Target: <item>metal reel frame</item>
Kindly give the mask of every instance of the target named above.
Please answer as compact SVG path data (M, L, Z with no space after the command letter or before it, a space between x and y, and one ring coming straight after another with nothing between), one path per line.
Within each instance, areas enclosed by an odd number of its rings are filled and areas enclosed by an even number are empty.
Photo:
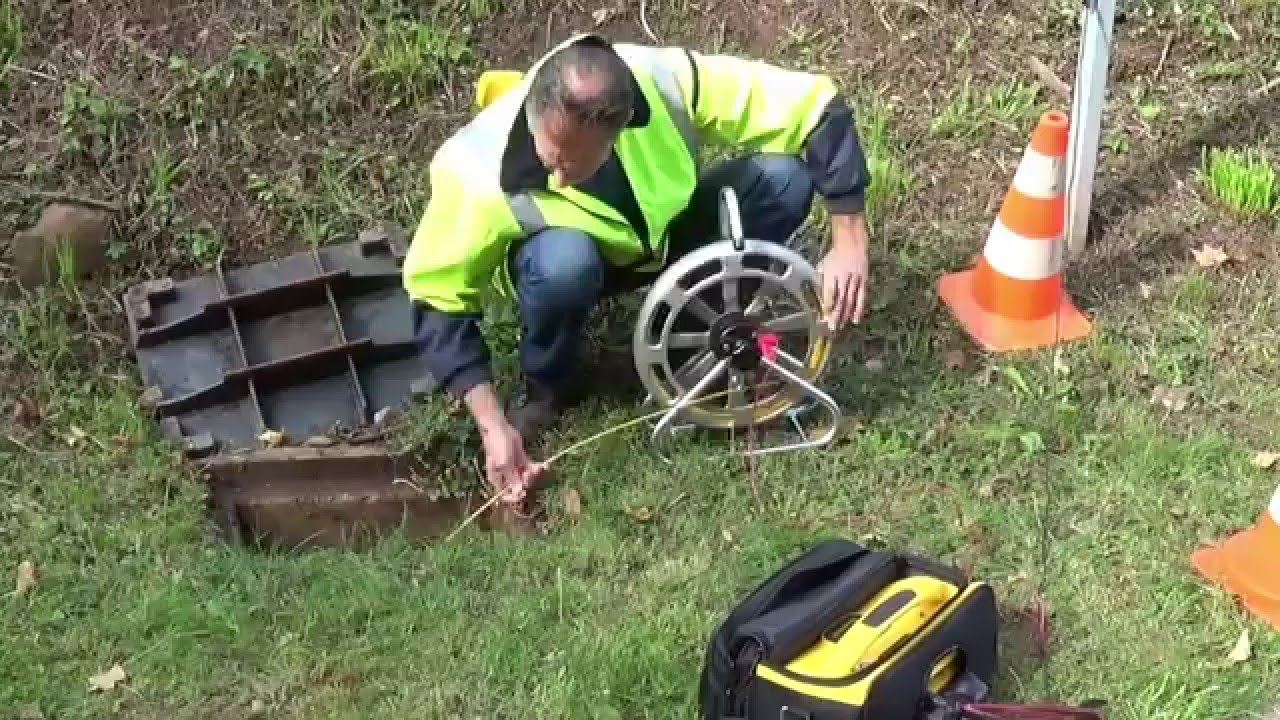
M669 408L653 429L652 440L673 432L677 416L690 425L711 429L742 430L787 415L804 439L800 442L749 450L745 455L759 455L825 445L834 439L841 413L838 403L815 385L826 371L831 339L823 318L818 273L803 256L782 244L745 238L737 198L731 187L720 191L719 224L721 239L684 256L662 272L648 291L639 312L633 336L633 358L637 372L649 395L647 401ZM806 437L796 418L806 401L826 409L831 416L831 426L818 438ZM751 380L764 373L782 383L761 397ZM779 300L797 306L790 314L770 319L762 316ZM778 342L779 335L799 333L803 339L803 350L788 349ZM750 302L742 308L741 283L759 284ZM719 311L704 299L704 292L719 289ZM691 357L673 367L673 351L689 351ZM723 381L727 390L708 394L709 389Z

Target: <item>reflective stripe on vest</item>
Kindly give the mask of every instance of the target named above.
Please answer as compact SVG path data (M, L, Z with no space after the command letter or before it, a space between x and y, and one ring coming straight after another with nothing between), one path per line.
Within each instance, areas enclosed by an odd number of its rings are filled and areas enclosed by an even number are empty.
M507 200L513 215L520 226L523 233L527 236L546 228L546 224L544 216L531 195L525 192L507 194Z
M677 127L692 157L696 158L701 145L701 138L694 125L690 104L685 102L680 80L678 68L687 68L691 75L694 71L687 54L680 48L656 48L618 43L616 47L620 55L634 67L640 67L652 78L672 120Z

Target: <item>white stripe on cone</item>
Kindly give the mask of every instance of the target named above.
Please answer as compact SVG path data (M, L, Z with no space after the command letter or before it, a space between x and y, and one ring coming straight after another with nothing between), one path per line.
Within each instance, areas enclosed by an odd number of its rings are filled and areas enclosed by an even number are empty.
M1010 230L997 215L990 232L984 251L984 257L995 270L1006 276L1022 280L1039 280L1055 275L1060 271L1062 263L1061 253L1058 249L1063 236L1061 232L1053 239L1028 239Z
M1278 486L1272 497L1269 507L1269 513L1273 521L1278 525L1280 525L1280 486Z
M1050 199L1060 196L1064 193L1065 179L1065 157L1044 155L1029 145L1016 171L1012 184L1015 189L1025 195L1039 199Z

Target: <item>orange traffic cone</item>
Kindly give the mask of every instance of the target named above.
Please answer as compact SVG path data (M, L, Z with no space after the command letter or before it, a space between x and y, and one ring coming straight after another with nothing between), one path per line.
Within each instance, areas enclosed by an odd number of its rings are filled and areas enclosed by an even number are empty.
M1092 324L1072 303L1064 289L1062 275L1065 235L1065 170L1068 141L1068 117L1059 110L1042 115L1021 160L998 216L989 232L984 251L973 269L946 274L939 279L938 293L967 333L987 350L996 352L1037 348L1088 336Z
M1280 487L1277 487L1268 508L1253 527L1230 536L1224 541L1195 551L1191 557L1192 564L1202 576L1240 598L1247 609L1280 630Z

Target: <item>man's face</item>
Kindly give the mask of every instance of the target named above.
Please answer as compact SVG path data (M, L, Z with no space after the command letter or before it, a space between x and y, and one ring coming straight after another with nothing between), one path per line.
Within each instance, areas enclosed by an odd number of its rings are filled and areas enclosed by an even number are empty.
M549 111L531 129L537 154L545 167L551 172L552 188L575 185L589 179L604 163L610 154L616 135L596 127L589 127L576 123L561 113Z

